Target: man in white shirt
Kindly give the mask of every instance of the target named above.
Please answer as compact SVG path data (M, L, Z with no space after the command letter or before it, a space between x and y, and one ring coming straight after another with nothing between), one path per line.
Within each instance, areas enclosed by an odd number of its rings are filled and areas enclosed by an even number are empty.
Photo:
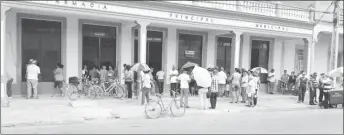
M162 70L162 69L156 73L156 76L158 80L159 92L161 95L163 93L164 79L164 74L165 74Z
M170 76L171 90L172 90L176 92L177 90L177 83L178 73L179 75L178 71L174 65L172 68L172 71L170 71ZM174 93L170 92L171 97L173 97L173 94Z
M40 69L36 64L37 62L36 60L32 60L27 67L26 71L27 83L27 99L30 99L32 95L32 89L33 91L33 98L36 99L38 98L37 90L38 80L38 75L41 74Z
M224 73L224 69L222 66L220 69L220 73L219 71L216 75L216 79L218 80L219 96L222 97L224 96L224 92L226 88L226 82L227 76L225 72Z
M268 82L268 93L271 94L275 94L273 92L274 90L276 79L274 71L274 69L270 69L272 70L268 73L268 80L267 78Z
M186 108L189 108L188 104L189 88L189 83L191 80L190 76L188 75L186 70L183 70L183 73L180 75L179 75L177 79L180 81L181 95L181 97L180 97L183 103L185 104ZM182 103L181 106L182 108Z

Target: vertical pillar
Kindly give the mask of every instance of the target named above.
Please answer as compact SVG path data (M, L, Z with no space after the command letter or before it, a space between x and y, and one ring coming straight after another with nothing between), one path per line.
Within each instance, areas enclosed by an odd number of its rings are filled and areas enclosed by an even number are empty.
M133 45L132 34L132 28L136 25L133 21L132 23L123 23L121 27L121 32L119 50L121 51L118 51L120 55L117 55L120 57L119 64L117 65L119 69L118 68L119 77L122 78L124 77L122 73L123 69L124 70L122 65L125 64L132 64L132 57L133 55L131 53L133 48L132 43ZM124 84L124 80L122 79L121 83Z
M271 53L273 54L271 58L271 56L269 56L269 60L273 61L272 62L269 67L270 69L274 69L275 70L276 78L279 79L282 72L283 72L284 68L285 67L281 67L282 55L281 56L282 52L282 49L283 39L277 38L275 38L275 41L273 45Z
M66 71L65 79L68 84L68 78L73 76L80 77L81 77L81 71L82 65L81 67L82 59L82 48L80 43L79 45L79 27L78 18L74 17L67 17L66 34L66 49L65 55L66 53L65 60L66 58L65 73Z
M312 70L311 72L311 50L312 52L311 48L312 44L312 39L310 38L306 38L308 39L303 39L305 44L305 48L306 54L307 55L306 58L306 66L305 70L307 74L311 74Z
M234 58L233 67L235 67L231 69L234 71L234 68L238 68L239 67L240 55L240 49L241 39L241 35L244 33L241 31L233 31L234 35L235 33L235 37L234 52Z
M216 33L214 32L209 32L208 34L207 41L206 58L206 62L204 66L206 67L211 66L216 66L216 61L215 63L216 57L215 53L216 47Z
M146 52L147 44L146 46L147 38L147 25L151 24L150 23L150 22L139 20L135 22L140 25L139 36L139 62L142 63L146 63Z
M177 48L178 44L177 39L177 31L175 27L168 27L167 39L166 50L166 60L165 58L166 64L166 70L164 71L165 73L165 82L166 84L170 84L170 78L168 74L170 70L171 72L173 64L174 65L176 66L178 65L177 56L178 53L175 52L178 52ZM165 88L164 90L166 91L169 90Z
M12 7L1 6L1 107L8 107L9 105L9 103L6 90L7 89L6 87L7 77L3 77L6 75L5 72L5 63L4 59L5 55L5 51L4 53L5 48L6 40L5 42L6 36L6 23L5 25L6 19L6 12L10 10L11 8Z

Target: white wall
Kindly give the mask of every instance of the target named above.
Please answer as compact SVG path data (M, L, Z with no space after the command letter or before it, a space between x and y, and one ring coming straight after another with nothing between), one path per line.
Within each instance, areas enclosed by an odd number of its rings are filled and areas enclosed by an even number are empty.
M243 35L242 46L241 54L239 55L241 55L241 59L240 59L242 66L241 64L241 68L250 69L250 64L251 60L250 55L251 57L250 52L251 52L250 49L251 49L250 46L250 35L244 33ZM235 68L237 68L236 66Z
M294 66L295 60L295 41L293 41L287 40L289 41L284 41L284 47L285 45L284 50L285 48L284 53L284 60L282 61L283 63L283 69L288 71L288 73L292 73L290 72L295 70L294 69L295 65Z
M17 26L16 17L17 19L16 12L13 10L9 10L8 12L7 10L6 23L6 32L5 39L6 37L5 50L5 72L9 75L14 79L13 83L15 84L17 81L18 80L17 75L17 70L21 71L21 69L18 65L22 62L18 61L17 60L18 56L17 39Z
M314 68L315 72L323 73L327 73L328 71L329 53L329 47L331 43L331 36L330 34L326 34L320 33L318 36L318 41L315 45L315 66ZM321 65L323 66L318 66Z

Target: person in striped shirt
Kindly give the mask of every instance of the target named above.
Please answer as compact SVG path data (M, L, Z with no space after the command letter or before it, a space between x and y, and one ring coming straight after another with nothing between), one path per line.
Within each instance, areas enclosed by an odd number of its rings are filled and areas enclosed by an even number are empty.
M309 99L310 97L309 101L310 106L311 105L315 105L316 102L317 104L316 97L316 92L318 88L317 74L316 72L311 75L310 76L310 83L312 83L308 86L310 87L309 91L310 89L309 94Z
M212 81L210 89L211 93L210 98L210 102L211 106L210 109L215 109L216 107L217 98L218 94L217 96L218 92L218 81L216 77L217 72L218 74L218 69L215 68L212 73L211 71L210 74L211 72Z

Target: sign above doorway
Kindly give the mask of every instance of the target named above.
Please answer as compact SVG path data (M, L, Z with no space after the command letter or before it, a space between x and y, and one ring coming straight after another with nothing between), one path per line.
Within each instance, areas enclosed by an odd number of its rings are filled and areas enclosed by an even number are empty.
M194 57L195 53L195 51L187 50L185 50L185 57L192 58Z

